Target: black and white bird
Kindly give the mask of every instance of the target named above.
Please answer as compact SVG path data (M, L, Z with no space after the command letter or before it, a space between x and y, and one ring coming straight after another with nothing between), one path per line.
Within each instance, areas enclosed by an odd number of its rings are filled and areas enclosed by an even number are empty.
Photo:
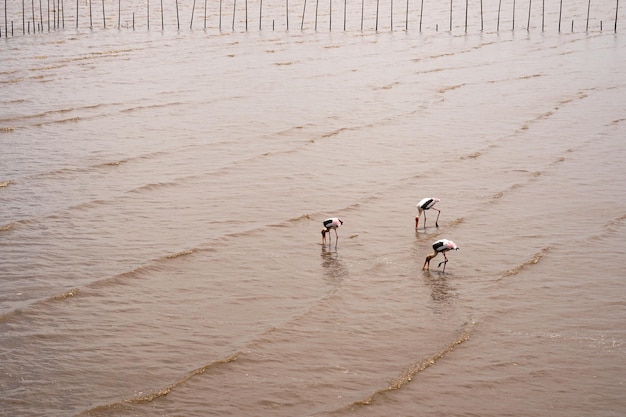
M445 273L445 266L448 261L448 259L445 253L451 250L459 250L459 248L453 241L446 239L438 240L432 245L434 252L426 257L425 262L422 269L429 269L429 264L431 259L435 258L439 253L443 254L445 260L439 263L438 267L444 264L443 270Z
M338 218L329 218L323 221L324 228L321 230L322 240L322 244L326 244L326 236L328 233L329 243L330 244L332 240L330 234L330 230L334 230L336 235L336 245L338 240L337 228L344 224L342 220Z
M432 209L438 212L436 223L436 227L438 227L438 219L440 214L440 210L433 207L435 204L441 201L439 198L432 197L428 197L421 200L416 206L418 210L418 214L415 219L415 228L418 229L419 221L421 216L424 215L424 230L426 227L426 211Z

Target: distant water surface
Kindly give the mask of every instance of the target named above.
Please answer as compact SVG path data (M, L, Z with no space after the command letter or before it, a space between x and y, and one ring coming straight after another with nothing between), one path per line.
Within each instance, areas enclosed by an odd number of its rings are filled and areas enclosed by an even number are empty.
M626 50L621 32L597 29L597 13L593 31L556 31L555 4L550 4L550 29L496 31L492 4L485 32L475 29L445 31L449 11L442 5L426 30L371 30L374 3L366 5L368 30L329 30L295 29L234 31L196 30L123 29L63 30L0 39L0 400L1 416L416 416L623 416L626 411L626 308L624 280L626 261L626 111ZM460 246L442 272L441 255L432 261L430 272L421 269L434 240L450 238ZM428 196L440 197L438 229L431 209L415 231L416 202ZM338 242L322 247L320 231L324 218L341 216ZM586 5L579 5L576 21L584 21ZM598 5L610 17L613 3ZM358 13L348 21L358 27Z

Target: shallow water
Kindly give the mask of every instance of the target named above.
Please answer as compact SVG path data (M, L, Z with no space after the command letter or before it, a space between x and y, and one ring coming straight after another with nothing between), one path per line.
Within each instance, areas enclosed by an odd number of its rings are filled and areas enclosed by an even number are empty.
M625 411L626 306L623 285L626 233L624 115L626 52L620 32L597 31L597 22L615 11L611 3L602 3L591 31L557 32L551 3L548 29L495 31L495 8L490 4L486 32L479 32L474 10L471 29L446 32L449 7L442 5L423 31L389 30L388 13L381 31L372 31L374 3L366 6L368 30L258 30L221 32L214 30L61 30L1 39L0 160L0 357L0 414L8 416L129 415L407 416L411 415L622 416ZM460 246L442 272L441 255L432 261L430 272L420 269L435 240L446 237ZM436 212L426 212L426 229L414 230L415 204L425 196L441 197L439 227L435 227ZM321 246L321 223L332 215L345 221L330 246ZM585 19L583 3L567 10L567 21ZM280 16L279 5L268 5L268 16ZM347 21L358 28L359 13Z

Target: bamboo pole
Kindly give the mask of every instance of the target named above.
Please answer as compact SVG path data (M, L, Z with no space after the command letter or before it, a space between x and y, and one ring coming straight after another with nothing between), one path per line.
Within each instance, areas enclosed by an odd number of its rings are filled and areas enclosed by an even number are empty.
M161 14L162 28L162 32L164 29L164 15L163 0L161 0Z
M615 16L614 31L616 34L617 30L618 12L619 4L619 0L616 0L616 11ZM5 1L5 9L6 7L6 0Z
M260 0L259 15L259 30L261 30L262 26L262 8L263 2L264 1Z
M285 0L286 14L286 29L288 32L289 28L289 0Z
M147 0L147 29L149 32L150 28L150 0ZM134 28L134 23L133 26Z
M177 30L180 30L180 26L179 9L178 0L176 0L176 6L177 24Z
M512 17L512 30L515 30L515 0L513 0L513 4Z
M233 3L233 12L232 27L232 31L236 30L235 29L235 24L236 6L236 0L234 0Z
M362 0L361 15L361 24L360 26L362 32L363 30L364 12L364 0ZM5 0L5 4L6 4L6 0Z
M501 5L502 0L499 0L498 8L497 19L497 32L499 32L500 21Z
M451 32L452 30L452 20L453 6L453 2L454 1L450 0L450 19L449 26Z
M562 8L563 0L560 0L559 16L558 25L558 31L560 34L561 30L562 12Z
M528 16L527 23L527 32L529 31L529 27L531 18L531 12L532 0L529 0Z
M192 11L190 23L190 30L192 29L193 25L193 20L195 9L196 0L194 0L193 3L192 7Z
M332 0L329 0L329 31L332 31Z
M104 0L102 0L102 4L103 20L103 26L106 30L106 26L105 11Z
M422 24L423 10L424 0L421 0L420 13L419 30L421 34L422 28Z
M378 30L378 25L379 9L379 0L377 0L376 15L376 22L375 27L376 33Z
M465 33L467 33L468 23L468 6L469 0L466 0L465 11Z
M319 0L316 0L315 18L315 30L317 31L318 16L318 12Z
M586 30L584 31L588 32L589 25L590 7L591 0L588 0L587 18L586 19Z
M390 0L390 30L393 31L393 7L394 1L392 0Z
M303 26L304 22L306 7L306 0L304 0L303 10L302 15L301 26L301 30L303 30Z
M408 20L409 4L409 0L407 0L406 3L405 23L405 31L409 30L408 29Z

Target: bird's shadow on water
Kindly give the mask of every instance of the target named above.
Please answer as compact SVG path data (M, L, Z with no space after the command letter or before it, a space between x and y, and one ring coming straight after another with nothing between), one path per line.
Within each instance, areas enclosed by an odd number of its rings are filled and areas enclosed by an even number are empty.
M458 297L455 287L452 286L449 281L450 275L441 271L435 271L425 270L423 273L423 278L425 283L431 292L431 308L435 313L440 314L450 311L454 306Z
M341 257L334 246L322 245L321 253L322 265L326 279L330 283L337 285L349 275L349 271L341 259Z

